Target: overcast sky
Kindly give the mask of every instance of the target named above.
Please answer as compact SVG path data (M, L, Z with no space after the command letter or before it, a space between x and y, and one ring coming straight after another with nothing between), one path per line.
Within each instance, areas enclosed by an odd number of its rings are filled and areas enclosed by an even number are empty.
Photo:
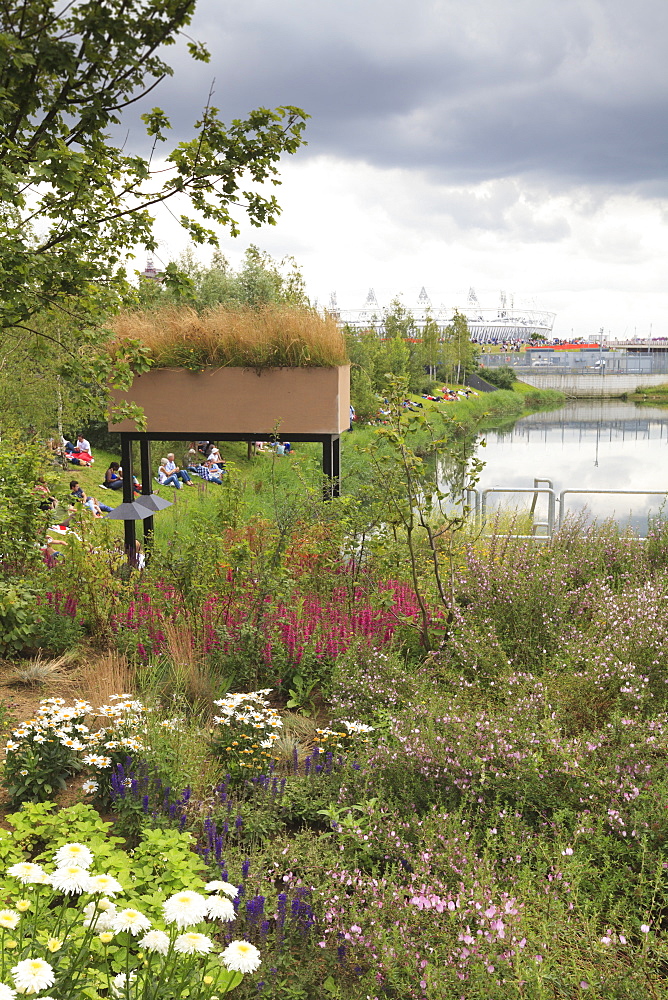
M361 307L371 286L382 304L397 294L410 306L424 285L434 304L464 304L469 287L475 288L482 305L496 305L502 289L517 302L556 312L555 334L594 335L602 325L610 336L668 336L668 292L665 281L668 234L668 3L664 0L397 0L226 0L201 0L190 33L207 44L213 56L208 66L193 62L179 49L168 50L176 74L157 91L154 99L172 119L175 141L187 137L215 76L215 103L224 118L240 117L256 106L298 105L310 114L306 147L283 162L278 197L284 211L276 228L243 227L240 239L223 238L223 249L234 263L251 241L277 256L292 254L303 268L310 297L325 305L335 291L341 308ZM157 220L161 259L174 258L186 243L164 209Z

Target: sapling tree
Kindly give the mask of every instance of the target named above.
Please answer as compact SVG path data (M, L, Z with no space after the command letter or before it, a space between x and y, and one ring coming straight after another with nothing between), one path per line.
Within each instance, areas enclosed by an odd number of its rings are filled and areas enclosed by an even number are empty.
M388 377L387 399L389 411L386 424L376 429L377 441L365 450L376 471L385 498L386 522L400 528L407 550L409 570L419 609L418 629L422 646L427 651L434 648L434 631L437 626L429 602L434 596L445 613L446 628L452 622L455 603L455 574L456 556L469 523L470 509L466 501L467 491L474 488L484 464L479 459L460 455L462 437L454 433L438 436L425 411L407 405L407 379ZM450 488L442 488L434 471L427 467L425 459L430 457L457 459L458 476ZM427 439L418 452L414 436L418 432ZM449 429L454 432L459 428L454 419ZM421 554L426 545L426 564Z

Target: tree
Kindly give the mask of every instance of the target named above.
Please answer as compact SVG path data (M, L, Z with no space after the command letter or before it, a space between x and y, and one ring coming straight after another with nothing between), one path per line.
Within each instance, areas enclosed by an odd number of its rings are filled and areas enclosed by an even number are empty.
M428 311L422 334L422 341L426 366L428 370L428 375L431 380L435 380L440 346L440 331L437 322Z
M465 374L475 371L477 366L478 347L471 342L466 319L464 315L456 311L452 323L444 330L443 355L447 378L458 383L463 381Z
M191 245L175 261L181 281L179 286L172 281L166 284L152 279L140 279L139 294L133 298L142 308L151 308L185 300L195 308L200 309L218 305L259 307L272 304L309 306L304 279L298 264L290 255L276 261L266 251L252 245L246 250L241 267L236 272L219 250L215 252L210 266L206 267L198 261Z
M437 437L426 413L409 411L402 405L410 387L404 377L390 378L387 389L389 412L385 424L377 429L375 442L364 450L376 474L386 510L381 520L396 531L401 529L407 557L406 561L418 606L417 622L411 622L418 632L425 652L434 650L437 639L445 639L454 620L456 604L455 564L460 559L470 512L466 499L468 493L477 483L483 463L466 456L463 461L455 461L456 474L452 489L443 490L433 470L428 468L425 459L430 456L458 459L461 428L452 420L450 434ZM419 455L412 440L416 431L428 433L430 441L426 447L422 443ZM433 599L440 604L441 617L434 614Z
M216 244L212 223L238 232L232 212L242 206L252 224L274 223L280 209L274 196L263 195L257 187L267 180L276 185L277 164L283 153L294 153L302 143L305 114L295 107L261 108L225 126L210 98L194 127L194 138L181 142L158 164L155 157L171 125L163 111L155 106L142 116L153 147L147 159L110 142L109 132L120 123L124 108L146 97L171 70L159 54L163 46L172 45L191 20L196 0L18 0L0 0L0 289L0 329L17 337L32 328L31 319L46 307L77 316L78 322L93 322L127 288L123 257L137 245L154 250L151 208L177 195L188 195L192 212L179 218L194 242ZM206 48L190 41L189 50L194 59L208 61Z
M384 323L385 336L388 340L399 336L404 339L410 338L415 336L415 324L412 316L409 310L403 305L397 296L390 302L390 309L385 316Z

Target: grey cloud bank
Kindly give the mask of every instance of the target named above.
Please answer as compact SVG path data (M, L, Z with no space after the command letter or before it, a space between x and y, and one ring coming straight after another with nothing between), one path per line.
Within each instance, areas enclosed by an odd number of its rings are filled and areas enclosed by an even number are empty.
M413 6L404 1L317 4L300 0L277 5L260 0L245 4L201 0L191 33L207 43L213 57L205 67L178 53L175 78L163 84L156 99L171 115L176 137L185 134L215 75L215 102L225 117L240 116L257 105L298 104L312 116L308 131L309 148L301 156L324 154L386 167L421 167L447 183L468 183L523 174L569 184L596 183L647 188L648 193L665 194L668 144L668 76L665 72L665 49L668 38L668 5L662 0L643 0L633 5L604 0L552 3L447 2Z
M361 305L371 284L384 301L401 292L412 302L424 283L436 301L451 300L471 285L489 290L492 305L502 288L558 313L557 334L595 334L602 324L615 336L652 328L655 335L668 335L668 293L665 288L665 248L668 241L668 75L666 68L668 1L640 0L633 5L617 0L437 0L410 4L407 0L287 0L279 5L263 0L201 0L189 34L207 44L213 56L208 66L193 62L182 45L166 54L175 72L150 98L171 117L173 142L189 138L215 77L213 101L226 122L260 106L297 105L311 115L306 134L308 146L282 162L278 198L284 212L277 226L260 230L242 226L241 241L224 240L224 251L234 262L247 242L257 242L276 256L293 253L304 269L310 295L324 303L335 289L341 305ZM176 256L186 241L165 208L156 212L164 259ZM137 111L128 115L128 147L145 147Z

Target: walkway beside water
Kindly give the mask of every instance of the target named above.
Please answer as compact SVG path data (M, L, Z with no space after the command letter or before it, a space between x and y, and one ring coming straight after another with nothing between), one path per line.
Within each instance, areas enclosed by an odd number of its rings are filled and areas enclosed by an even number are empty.
M650 387L668 384L668 373L658 374L610 374L567 372L562 373L536 374L532 372L516 372L522 381L536 388L557 390L572 398L619 398L625 394L634 392L639 387Z

